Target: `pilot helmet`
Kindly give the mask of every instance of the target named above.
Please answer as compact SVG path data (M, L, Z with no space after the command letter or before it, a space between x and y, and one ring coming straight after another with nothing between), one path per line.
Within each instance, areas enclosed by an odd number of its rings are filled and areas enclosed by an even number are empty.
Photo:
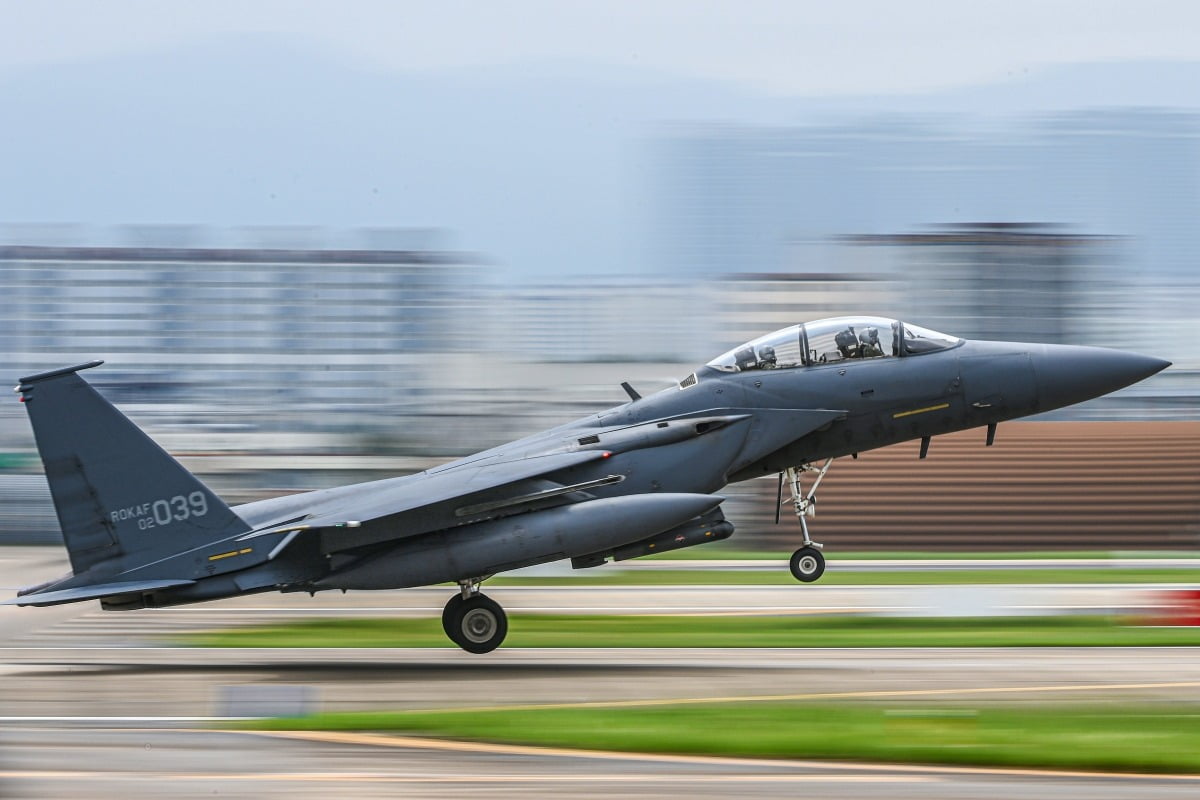
M848 328L835 334L835 344L840 349L845 349L854 347L857 343L857 339L852 328Z

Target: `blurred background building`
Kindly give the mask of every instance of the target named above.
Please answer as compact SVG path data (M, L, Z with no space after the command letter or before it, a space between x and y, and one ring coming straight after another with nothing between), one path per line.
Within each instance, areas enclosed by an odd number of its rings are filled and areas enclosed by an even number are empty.
M922 232L842 237L845 246L865 250L862 261L880 260L879 271L897 276L904 315L935 329L950 331L965 338L997 340L1025 340L1052 343L1083 343L1096 334L1091 323L1097 317L1113 321L1118 299L1108 288L1121 279L1119 241L1111 237L1078 235L1045 223L966 223L931 227ZM1132 284L1123 284L1116 294L1127 295Z
M208 416L219 405L249 413L270 408L275 426L296 429L353 429L362 414L369 420L377 408L417 407L436 380L431 371L439 355L472 349L473 275L480 269L464 255L428 250L171 247L165 244L138 247L0 246L0 286L8 305L7 324L0 334L3 368L15 375L102 356L108 364L99 381L112 386L117 400L174 406L192 405ZM319 408L320 419L309 418Z
M840 235L895 235L938 223L1058 223L1081 235L1125 237L1122 267L1136 276L1194 274L1195 253L1200 252L1200 230L1193 222L1200 214L1200 127L1193 112L1139 108L1087 110L1029 117L993 117L981 115L886 115L791 127L743 125L680 126L661 135L655 142L658 199L654 240L658 262L674 276L717 275L732 272L790 271L794 242Z

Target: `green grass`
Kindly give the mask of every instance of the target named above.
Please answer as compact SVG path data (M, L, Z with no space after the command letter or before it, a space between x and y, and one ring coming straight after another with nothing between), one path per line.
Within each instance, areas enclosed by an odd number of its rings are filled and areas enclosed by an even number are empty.
M976 708L776 702L746 702L733 704L612 708L562 708L325 714L306 718L259 721L246 727L279 730L367 730L583 749L746 757L828 759L1162 773L1200 772L1200 709L1154 705L1094 708L1022 704Z
M985 584L1200 583L1200 569L1139 567L1117 568L1071 568L918 570L877 571L855 570L851 564L830 563L821 579L821 585L944 585ZM609 565L581 571L573 575L514 577L502 575L489 580L489 586L646 585L797 585L782 559L778 569L728 570L702 569L623 569Z
M838 551L838 560L912 560L916 559L947 560L1020 559L1040 560L1051 559L1107 559L1120 560L1154 558L1181 558L1194 557L1200 560L1200 551L1089 551L1081 550L1059 551L1012 551L1000 550L959 552L949 551ZM734 539L644 557L640 560L698 560L778 560L788 555L780 551L746 550Z
M1200 646L1200 627L1142 627L1122 624L1121 619L1094 616L948 618L909 618L854 616L765 616L517 615L511 618L505 648L542 647L899 647L1056 646ZM213 647L353 647L376 648L403 647L452 647L436 619L324 619L274 626L260 626L191 634L181 641L186 645Z
M1131 550L1109 551L1068 550L1060 551L1048 550L1026 551L998 550L957 552L951 551L854 551L837 554L840 559L843 555L849 560L862 559L885 560L909 560L918 559L953 560L1019 559L1030 560L1065 559L1103 559L1117 562L1142 559L1175 558L1195 558L1200 565L1200 550Z

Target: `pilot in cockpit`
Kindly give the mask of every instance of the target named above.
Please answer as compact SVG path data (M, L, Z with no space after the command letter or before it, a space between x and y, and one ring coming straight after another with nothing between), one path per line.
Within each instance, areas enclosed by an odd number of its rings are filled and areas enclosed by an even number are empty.
M850 326L835 335L835 345L842 358L849 359L860 359L878 357L884 355L877 327L867 327L856 333L854 326Z
M763 369L774 369L778 366L776 353L774 348L770 346L763 346L758 351L758 368Z
M881 343L880 344L878 329L874 327L868 327L859 334L859 355L863 358L876 357L884 355Z
M847 359L859 357L859 342L853 326L841 331L835 335L835 344L842 357Z

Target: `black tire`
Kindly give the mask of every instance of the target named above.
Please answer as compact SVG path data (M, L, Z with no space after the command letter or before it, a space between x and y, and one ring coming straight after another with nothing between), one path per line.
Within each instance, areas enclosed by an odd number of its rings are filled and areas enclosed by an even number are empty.
M442 622L443 630L451 641L461 646L455 634L455 629L453 625L455 615L459 610L464 601L461 592L452 596L446 604L442 614Z
M469 599L461 602L453 612L448 632L452 640L466 651L478 654L487 653L497 648L505 638L507 631L507 616L499 605L484 595L478 594Z
M791 557L789 566L792 574L796 580L807 583L814 582L822 576L825 568L825 561L821 552L815 547L805 546L795 551Z

